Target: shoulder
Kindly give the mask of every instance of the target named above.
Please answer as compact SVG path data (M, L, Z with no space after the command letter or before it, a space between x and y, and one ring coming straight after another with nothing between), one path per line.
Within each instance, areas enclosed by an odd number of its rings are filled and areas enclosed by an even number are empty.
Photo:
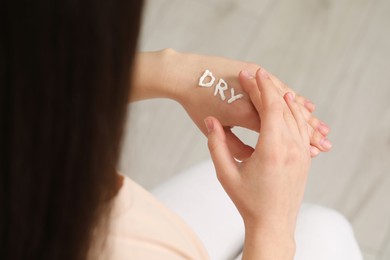
M109 227L107 245L110 251L111 259L157 259L172 259L208 259L207 253L199 240L189 227L175 214L166 207L150 193L129 178L124 176L123 185L115 198L111 215Z

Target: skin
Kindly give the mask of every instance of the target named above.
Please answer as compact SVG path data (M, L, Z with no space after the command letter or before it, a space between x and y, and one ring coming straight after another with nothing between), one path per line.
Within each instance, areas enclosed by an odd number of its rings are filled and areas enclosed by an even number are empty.
M245 223L245 238L243 259L276 260L294 259L295 249L294 235L297 215L303 198L310 162L310 137L306 120L302 112L302 108L290 92L283 97L278 93L272 80L265 70L261 69L256 74L256 80L247 72L241 72L240 77L243 87L249 95L262 121L261 135L252 154L245 162L239 163L235 161L227 143L226 134L219 120L213 117L206 118L205 123L208 129L208 145L216 170L219 181L238 209Z
M238 126L260 132L261 120L249 97L245 92L239 80L238 75L241 70L247 70L252 76L260 67L255 64L218 57L176 52L170 48L162 51L143 53L139 53L136 57L132 83L133 87L129 102L152 98L169 98L178 102L182 105L199 129L206 135L207 131L203 121L208 116L213 116L219 119L227 136L227 142L235 158L242 160L248 159L253 152L253 148L241 142L231 131L231 127ZM328 152L331 148L331 144L326 136L329 132L329 127L312 114L315 108L314 104L305 98L295 93L274 75L269 74L277 92L282 96L288 92L292 92L295 96L298 104L302 107L302 112L307 123L311 144L311 156L315 157L321 152ZM236 93L244 93L244 97L230 104L221 100L213 95L214 91L214 86L210 88L202 88L198 86L198 82L205 69L209 69L218 81L221 77L228 83L229 87L234 87ZM230 97L227 91L226 96Z
M293 259L295 251L294 235L297 215L303 196L311 157L330 150L331 145L326 136L329 132L329 127L313 115L314 105L305 98L295 93L281 81L255 64L216 57L182 53L168 49L162 51L138 54L135 61L135 68L132 77L132 90L130 102L152 98L170 98L181 104L198 127L208 138L208 144L219 180L239 211L245 223L244 259ZM244 97L230 104L214 96L214 88L200 88L198 82L205 69L212 71L217 80L222 78L238 93L244 93ZM230 130L233 126L240 126L259 132L261 136L254 148L244 145ZM243 161L238 163L234 158Z

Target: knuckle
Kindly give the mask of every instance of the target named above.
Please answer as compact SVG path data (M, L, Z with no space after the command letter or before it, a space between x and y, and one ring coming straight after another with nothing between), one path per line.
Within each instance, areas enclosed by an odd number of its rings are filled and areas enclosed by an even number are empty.
M314 132L314 137L313 137L315 141L315 142L319 144L324 137L322 134L317 131Z
M310 154L309 149L305 149L303 146L296 143L295 143L291 145L290 146L286 154L287 154L286 159L286 163L287 165L294 164L299 164L306 163L309 158L310 158Z
M315 117L311 117L309 120L309 124L315 128L318 126L319 126L320 122L319 119L318 119Z
M300 159L302 153L301 152L301 151L297 145L292 145L288 150L288 158L291 158L292 161L296 161Z
M309 135L310 136L312 135L312 131L314 131L312 127L309 125L308 125L306 121L302 121L300 124L300 128L301 128L305 135Z
M218 148L218 146L217 141L216 143L214 139L209 139L208 143L208 147L211 154L214 154Z
M268 165L272 167L273 166L280 165L282 161L283 161L281 155L280 157L280 153L275 151L271 151L266 154L265 156L265 160L266 160Z
M309 137L312 137L314 134L315 130L311 125L307 125L307 128Z
M301 106L300 108L300 112L301 111L303 116L308 123L310 121L308 120L312 117L313 117L311 112L308 111L308 110Z
M264 105L264 110L269 112L272 113L272 112L277 113L281 113L285 110L284 109L281 102L273 101L269 103Z
M308 164L310 161L310 151L303 146L296 142L289 140L291 141L284 142L274 147L273 151L268 151L265 155L265 159L267 162L267 166L271 168L278 167L301 167Z

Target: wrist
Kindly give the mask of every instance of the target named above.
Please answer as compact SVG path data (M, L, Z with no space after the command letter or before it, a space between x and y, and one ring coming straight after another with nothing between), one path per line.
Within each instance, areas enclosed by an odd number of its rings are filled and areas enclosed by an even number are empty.
M249 226L250 225L245 224L245 235L244 252L243 259L253 259L254 255L257 259L266 260L270 259L275 260L279 260L293 259L295 254L296 245L295 244L294 234L287 230L280 228L276 228L273 226L266 226L262 227L253 225Z

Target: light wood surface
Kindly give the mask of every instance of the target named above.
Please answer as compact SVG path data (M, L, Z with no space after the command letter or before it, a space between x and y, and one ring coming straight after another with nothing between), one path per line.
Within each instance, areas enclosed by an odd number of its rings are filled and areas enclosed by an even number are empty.
M330 138L334 145L332 152L319 156L313 163L305 200L337 209L351 221L366 259L390 260L390 74L390 0L179 0L148 0L145 7L144 20L139 49L143 51L157 50L168 47L183 51L217 55L255 62L263 66L275 74L298 92L312 100L317 106L316 114L331 126ZM206 140L179 105L169 100L151 100L131 104L120 166L120 170L149 189L180 171L209 157ZM248 143L253 144L257 135L238 128L237 133Z

